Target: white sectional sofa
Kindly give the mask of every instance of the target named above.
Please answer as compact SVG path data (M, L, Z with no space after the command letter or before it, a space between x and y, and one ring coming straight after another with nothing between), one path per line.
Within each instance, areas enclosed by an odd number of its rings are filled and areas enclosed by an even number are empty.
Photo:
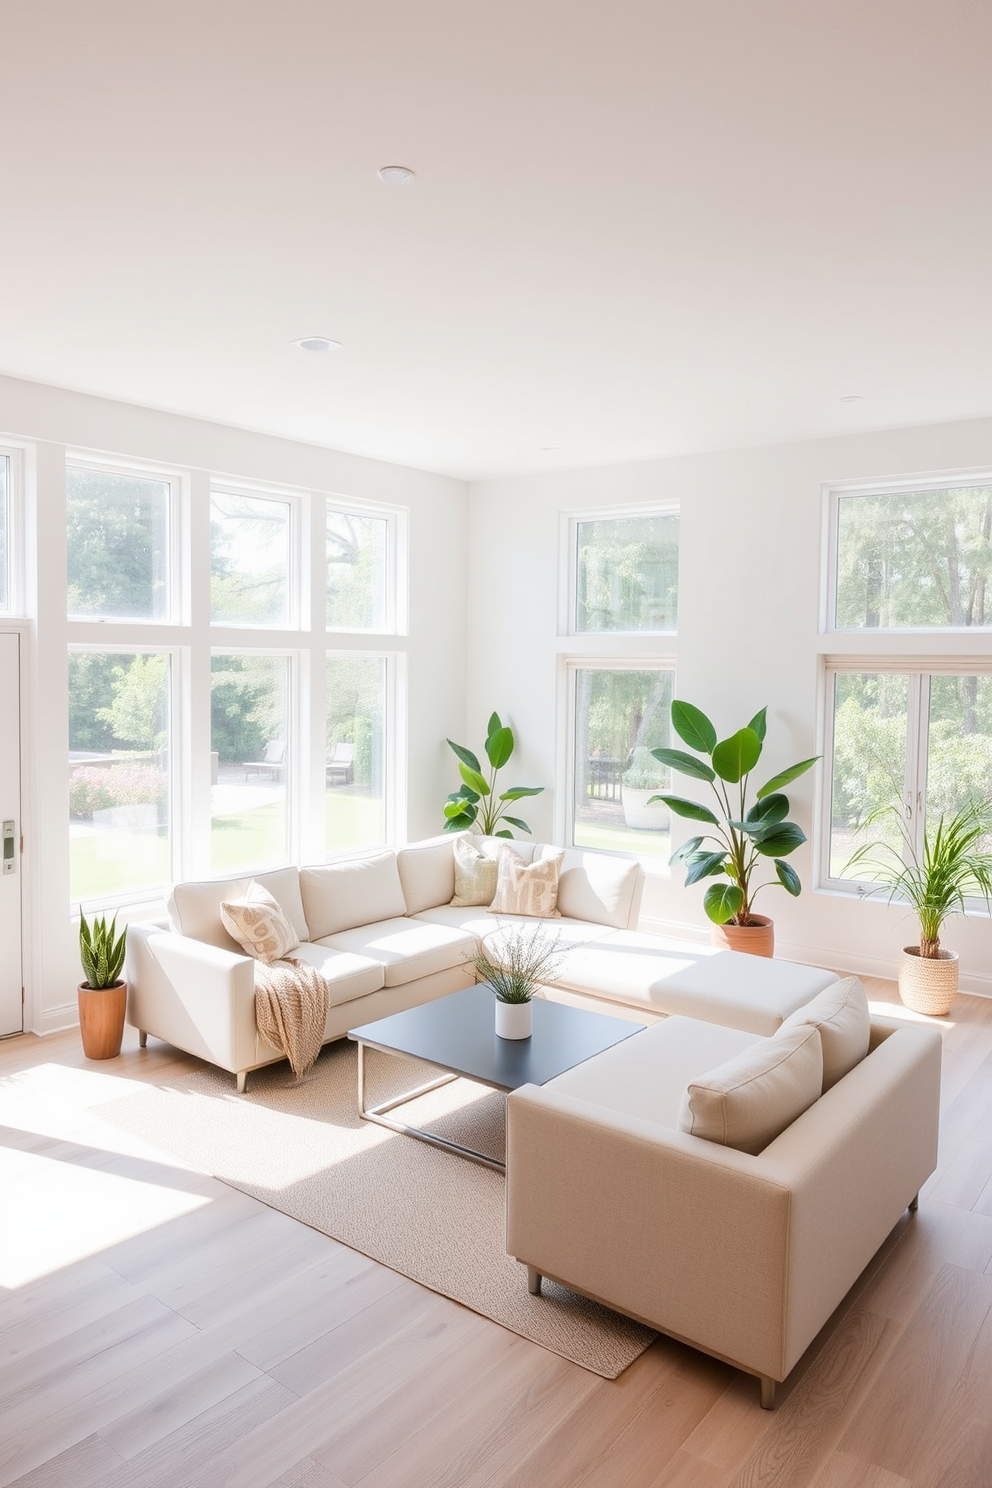
M471 961L479 940L512 917L495 917L483 907L453 907L455 880L451 835L402 848L324 865L176 885L169 903L169 921L132 924L128 936L128 1021L146 1038L149 1033L233 1073L242 1091L249 1072L282 1057L257 1034L254 1010L254 962L223 928L219 904L244 892L252 879L269 890L292 923L302 943L293 954L321 968L331 992L324 1042L342 1037L349 1029L453 991L473 981ZM771 1034L787 1016L836 978L831 972L668 940L637 930L644 871L636 861L608 854L566 850L559 882L559 918L548 921L568 948L555 985L564 991L653 1014L683 1014L758 1034ZM554 846L515 842L511 846L527 862L559 853Z

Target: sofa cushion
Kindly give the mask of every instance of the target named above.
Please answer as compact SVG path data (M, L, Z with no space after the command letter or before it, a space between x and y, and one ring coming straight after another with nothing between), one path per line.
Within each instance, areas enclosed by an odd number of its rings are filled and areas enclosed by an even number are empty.
M830 1089L868 1054L870 1034L870 1012L862 984L858 978L851 977L840 980L817 995L813 1000L786 1019L776 1036L781 1036L791 1028L810 1025L819 1028L823 1057L823 1091Z
M458 930L403 916L338 932L322 941L326 946L377 961L382 965L384 987L396 987L437 972L468 964L477 950L475 937ZM474 981L473 971L466 970L466 986Z
M380 990L384 984L383 965L378 961L311 942L299 945L292 954L293 959L304 961L321 972L328 986L330 1007L332 1008Z
M399 849L396 854L397 866L408 915L451 901L455 879L452 850L454 838L447 837Z
M690 1080L765 1040L756 1035L677 1015L658 1023L548 1081L549 1090L675 1131L681 1102Z
M559 879L557 907L563 915L623 929L629 925L634 895L643 870L637 861L592 852L580 854L566 853Z
M421 912L414 918L463 931L480 941L494 932L494 917L486 910L480 907L444 905ZM588 921L555 918L550 930L569 946L591 943L612 933L607 927L594 925ZM535 923L531 917L499 915L497 921L499 927L513 925L529 926Z
M239 877L180 883L174 886L168 900L168 909L172 928L191 938L226 950L243 953L243 948L228 932L221 922L220 905L224 899L233 900L243 897L251 883L256 883L270 891L302 942L310 938L302 903L298 870L294 867Z
M823 1078L823 1061L819 1032L812 1025L804 1025L755 1044L707 1073L693 1078L685 1091L678 1114L678 1129L707 1140L753 1154L759 1153L820 1097Z
M552 857L524 864L512 848L504 845L499 858L496 892L490 908L490 913L545 918L557 918L561 912L557 907L558 883L563 852L559 852Z
M798 964L758 957L642 932L609 930L568 954L556 978L556 986L664 1014L679 1014L771 1036L786 1018L838 978L831 972Z
M365 858L330 864L302 868L299 875L302 900L311 939L319 940L341 931L406 914L406 903L394 853L390 851Z
M505 844L494 838L461 834L453 840L454 880L454 893L449 902L456 907L490 906L496 894L500 854Z
M301 943L292 925L271 893L253 880L242 897L222 901L220 907L221 920L228 933L252 956L267 963L283 958Z

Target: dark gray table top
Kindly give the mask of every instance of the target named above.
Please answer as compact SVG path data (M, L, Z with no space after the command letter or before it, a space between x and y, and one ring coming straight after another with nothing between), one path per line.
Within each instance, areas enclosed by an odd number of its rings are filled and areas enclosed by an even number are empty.
M495 1035L494 997L487 984L480 984L350 1030L348 1038L383 1051L419 1058L439 1067L507 1092L529 1083L539 1085L642 1030L644 1025L538 998L533 1000L534 1032L527 1040L506 1040Z

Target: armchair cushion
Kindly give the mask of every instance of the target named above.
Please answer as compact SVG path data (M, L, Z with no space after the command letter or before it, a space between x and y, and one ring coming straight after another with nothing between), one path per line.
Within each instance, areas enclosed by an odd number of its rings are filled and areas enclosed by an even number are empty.
M862 985L858 978L850 976L827 988L787 1018L775 1036L780 1037L788 1030L802 1026L813 1026L819 1028L823 1057L823 1091L828 1090L868 1054L870 1033L870 1012Z
M689 1084L679 1109L678 1126L681 1131L755 1155L760 1152L820 1097L823 1081L823 1059L818 1028L810 1025L802 1025L752 1046Z

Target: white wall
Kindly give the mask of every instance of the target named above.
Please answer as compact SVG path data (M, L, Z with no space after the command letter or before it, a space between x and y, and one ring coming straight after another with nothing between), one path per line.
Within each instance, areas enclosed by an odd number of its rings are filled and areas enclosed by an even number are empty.
M722 736L744 725L762 704L769 708L769 733L763 760L770 774L823 748L818 733L822 655L842 649L818 632L823 485L830 482L988 469L992 464L992 419L622 466L478 483L471 488L470 678L468 700L471 737L479 740L491 708L507 712L520 739L520 765L512 763L514 782L552 785L563 769L562 655L593 655L599 639L559 637L557 579L561 512L676 499L682 504L677 694L709 712ZM814 891L810 844L791 857L806 887L798 900L771 888L758 906L776 919L777 952L789 958L893 976L901 947L915 940L915 921L883 900L859 901L847 895ZM680 869L668 877L647 859L650 881L644 904L644 921L703 936L707 931L700 888L684 889ZM992 927L986 918L950 921L944 943L960 952L962 987L992 993ZM536 838L547 841L564 815L551 790L526 806ZM817 783L812 772L789 789L795 815L810 837ZM975 635L946 647L992 655L992 640ZM666 651L665 641L637 639L626 654L644 657ZM894 639L892 649L910 654L913 640ZM678 836L688 835L688 824L676 823Z
M441 803L449 790L450 758L443 737L464 734L466 657L465 616L466 486L451 479L244 431L7 378L0 378L0 430L4 439L24 444L28 458L28 570L38 549L37 584L30 584L26 608L30 619L24 685L25 798L23 802L27 1027L43 1032L75 1020L75 988L80 979L75 927L70 918L68 844L64 476L65 446L138 458L192 471L192 492L205 493L207 472L406 507L409 513L409 635L395 646L405 657L410 703L406 745L408 833L412 839L438 831Z

